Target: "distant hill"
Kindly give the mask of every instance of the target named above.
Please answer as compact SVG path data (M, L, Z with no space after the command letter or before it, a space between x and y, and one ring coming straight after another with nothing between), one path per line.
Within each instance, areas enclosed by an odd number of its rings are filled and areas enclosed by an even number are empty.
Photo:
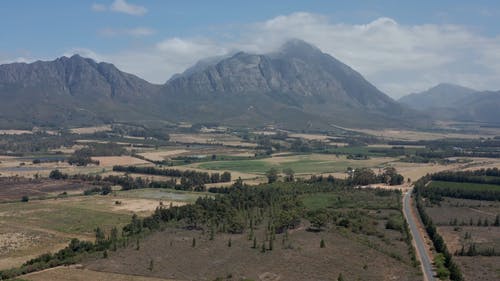
M415 109L423 111L436 119L485 122L492 123L500 123L500 111L497 109L500 108L500 92L483 91L483 92L451 84L440 84L428 90L420 93L410 94L399 99L399 102Z
M418 93L413 93L403 97L398 100L399 102L404 104L415 109L421 110L425 110L431 108L438 107L451 108L455 107L456 103L478 92L478 91L468 88L457 85L452 84L442 83L425 91Z
M332 124L359 127L394 127L415 126L415 120L426 120L413 111L401 105L377 89L353 69L315 47L301 40L291 40L274 53L266 54L252 54L241 52L229 56L203 60L181 74L174 76L162 85L155 85L133 75L122 72L111 64L95 62L77 55L44 62L40 61L29 64L19 63L0 65L0 126L77 126L116 121L132 121L139 122L146 119L197 122L214 122L230 125L253 126L272 125L294 129L315 128L329 128Z

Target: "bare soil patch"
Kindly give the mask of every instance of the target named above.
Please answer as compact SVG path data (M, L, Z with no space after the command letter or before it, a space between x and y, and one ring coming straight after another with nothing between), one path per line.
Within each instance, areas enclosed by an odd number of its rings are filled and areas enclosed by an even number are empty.
M147 159L154 161L162 161L170 157L176 156L181 154L190 152L189 150L183 149L175 149L173 150L164 150L149 152L140 153L139 155L143 156Z
M91 134L99 132L109 131L111 130L111 126L109 125L104 125L102 126L84 127L71 129L71 132L77 134Z
M36 180L21 178L4 178L0 178L0 201L10 201L21 200L22 196L35 197L42 197L65 192L80 192L91 187L89 184L80 181L62 180L54 180L44 179Z
M129 211L133 213L144 212L152 213L157 207L161 206L160 203L167 207L170 206L180 206L188 204L184 202L172 201L157 200L143 199L128 199L116 198L115 202L119 200L120 204L118 204L111 202L113 204L112 209L118 211Z
M121 165L133 165L150 164L150 163L144 160L129 156L102 156L100 157L92 157L93 160L99 161L99 166L110 167L108 166Z

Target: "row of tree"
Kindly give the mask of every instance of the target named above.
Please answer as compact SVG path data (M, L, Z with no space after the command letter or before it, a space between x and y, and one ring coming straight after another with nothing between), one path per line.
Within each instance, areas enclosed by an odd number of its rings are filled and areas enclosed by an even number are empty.
M212 173L202 172L191 170L167 169L152 167L126 166L120 166L118 165L113 167L113 171L130 173L134 173L151 175L166 176L173 177L186 178L190 181L195 185L205 184L212 183L231 182L231 173L226 171L221 174L217 173Z
M435 225L430 217L426 212L422 199L421 191L425 189L430 177L424 177L415 182L414 190L415 194L416 206L421 219L428 234L433 243L435 249L443 258L442 264L448 271L442 271L437 273L443 277L448 277L445 275L449 275L450 280L455 281L460 281L464 280L460 269L457 264L453 261L452 256L447 247L442 236L438 233Z

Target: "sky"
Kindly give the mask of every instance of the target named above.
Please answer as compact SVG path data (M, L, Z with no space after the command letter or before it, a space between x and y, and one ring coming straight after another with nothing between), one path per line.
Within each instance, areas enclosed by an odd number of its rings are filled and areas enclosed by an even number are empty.
M0 2L0 63L31 62L38 60L52 60L63 55L70 56L77 53L95 60L113 63L119 68L154 83L165 83L173 74L181 72L201 59L243 51L254 53L267 53L276 49L287 40L294 38L305 40L360 72L368 80L394 99L410 93L422 91L439 83L452 83L480 90L500 90L500 1L490 0L462 1L458 0L422 1L386 0L382 1L288 0L217 1L121 0L70 1L66 0L6 0Z

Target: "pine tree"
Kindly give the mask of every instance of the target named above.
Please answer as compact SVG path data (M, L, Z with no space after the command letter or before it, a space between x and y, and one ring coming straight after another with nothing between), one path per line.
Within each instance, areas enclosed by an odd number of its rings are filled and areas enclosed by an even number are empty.
M227 243L228 247L231 247L232 245L231 237L230 239L229 237L228 244Z
M343 277L342 273L339 273L337 280L338 281L345 281L344 277Z
M214 240L215 232L215 228L212 224L210 231L210 235L209 240Z
M196 240L193 236L192 243L192 247L195 247L196 245Z
M265 244L263 241L261 248L261 252L264 253L266 252L266 249Z
M493 225L497 227L500 226L500 215L496 215L496 217Z
M321 239L320 244L320 248L325 248L326 247L324 239Z
M257 240L255 236L254 235L253 244L252 248L256 249L257 247Z
M138 238L136 241L136 250L139 250L140 248L140 243Z
M154 263L153 259L151 259L149 265L148 269L151 271L152 271L154 267Z
M108 253L106 249L103 253L103 258L108 258Z

